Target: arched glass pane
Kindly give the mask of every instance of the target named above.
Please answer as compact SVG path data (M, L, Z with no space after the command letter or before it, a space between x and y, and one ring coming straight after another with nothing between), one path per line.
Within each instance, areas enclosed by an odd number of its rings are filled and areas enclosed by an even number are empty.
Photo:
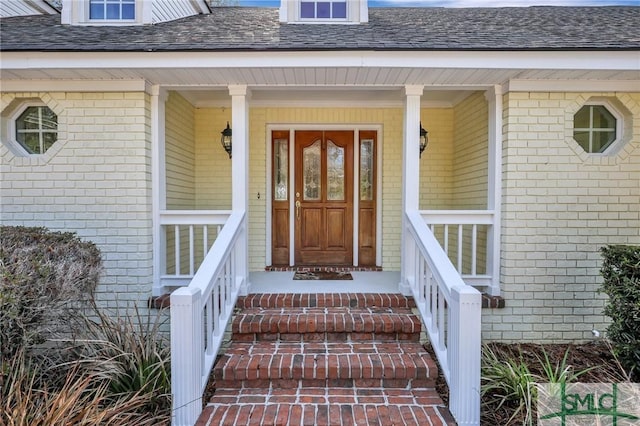
M303 192L304 200L321 200L321 141L318 140L311 145L303 149L303 174L304 190Z
M345 200L345 169L344 148L337 146L330 139L327 143L327 183L328 187L327 198L329 200Z

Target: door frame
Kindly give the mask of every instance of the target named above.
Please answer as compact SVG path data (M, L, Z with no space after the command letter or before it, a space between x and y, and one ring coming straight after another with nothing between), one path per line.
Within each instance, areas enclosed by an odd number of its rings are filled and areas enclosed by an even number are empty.
M272 142L272 130L289 131L289 155L291 160L289 164L289 184L290 192L295 186L295 165L291 156L295 151L295 132L309 130L349 130L354 132L353 171L354 198L353 203L353 266L358 266L359 248L358 230L359 226L359 182L360 178L359 169L360 155L359 142L359 131L375 131L377 135L376 140L376 166L377 170L376 187L376 266L382 266L382 245L383 241L382 228L382 212L383 208L382 195L382 188L383 128L382 124L296 124L286 123L276 124L272 123L266 125L266 203L265 214L266 218L265 259L266 266L270 266L272 262L272 231L271 227L272 219L272 157L273 153ZM295 266L294 252L295 248L294 222L295 216L294 197L289 196L289 240L290 245L289 266Z

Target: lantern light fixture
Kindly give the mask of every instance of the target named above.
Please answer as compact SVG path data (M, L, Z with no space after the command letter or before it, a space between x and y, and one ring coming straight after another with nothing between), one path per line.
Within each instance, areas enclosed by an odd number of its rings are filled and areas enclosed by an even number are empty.
M228 154L230 159L232 156L232 130L229 125L229 124L228 120L227 123L226 127L221 133L221 143L223 147Z
M420 127L419 132L420 136L419 143L419 147L420 159L421 157L423 152L426 148L428 144L428 133L422 126L421 121L420 123Z

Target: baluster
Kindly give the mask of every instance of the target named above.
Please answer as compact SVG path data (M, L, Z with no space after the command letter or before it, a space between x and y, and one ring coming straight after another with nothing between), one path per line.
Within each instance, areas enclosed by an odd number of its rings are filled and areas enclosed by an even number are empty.
M458 248L457 253L457 269L460 274L462 274L462 252L463 246L462 248L463 238L463 225L459 224L458 227L458 240L457 244Z
M437 324L438 324L439 347L441 350L445 348L445 343L444 345L445 337L445 331L446 325L444 320L445 316L445 303L444 294L440 291L438 291L438 305L439 307Z
M449 226L450 225L446 224L444 226L444 250L448 257L449 251L448 252L449 243Z
M472 252L471 259L472 263L471 270L471 275L475 276L476 275L477 265L477 258L476 260L477 252L477 225L473 223L472 230Z
M179 225L175 225L174 227L175 241L175 274L176 276L180 275L181 270L180 257L180 232Z
M208 227L207 225L203 225L203 259L202 259L204 262L204 256L205 258L209 250L208 245Z
M218 277L213 287L212 295L213 301L213 315L214 327L213 331L215 336L219 336L223 330L220 330L220 308L219 304L220 296L220 277Z
M213 346L212 341L214 333L213 318L213 312L212 307L213 301L210 296L207 300L205 307L206 323L205 330L206 328L206 340L207 344L206 348L206 352L209 356L213 354Z
M189 225L189 266L190 274L192 277L195 273L195 254L194 250L195 248L194 227L193 225Z

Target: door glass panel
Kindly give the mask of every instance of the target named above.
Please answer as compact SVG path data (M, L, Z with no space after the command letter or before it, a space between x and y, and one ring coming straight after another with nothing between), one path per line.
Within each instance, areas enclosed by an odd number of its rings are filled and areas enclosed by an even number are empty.
M345 200L345 184L344 180L345 176L345 158L344 148L335 145L332 141L328 140L327 143L327 184L328 188L327 197L328 200Z
M318 140L311 145L303 149L303 164L304 200L321 200L321 141Z
M275 155L274 160L274 199L277 201L286 201L288 198L288 139L276 139L274 143L274 151Z
M373 200L373 140L371 139L361 140L360 151L360 200L365 201L369 201Z

